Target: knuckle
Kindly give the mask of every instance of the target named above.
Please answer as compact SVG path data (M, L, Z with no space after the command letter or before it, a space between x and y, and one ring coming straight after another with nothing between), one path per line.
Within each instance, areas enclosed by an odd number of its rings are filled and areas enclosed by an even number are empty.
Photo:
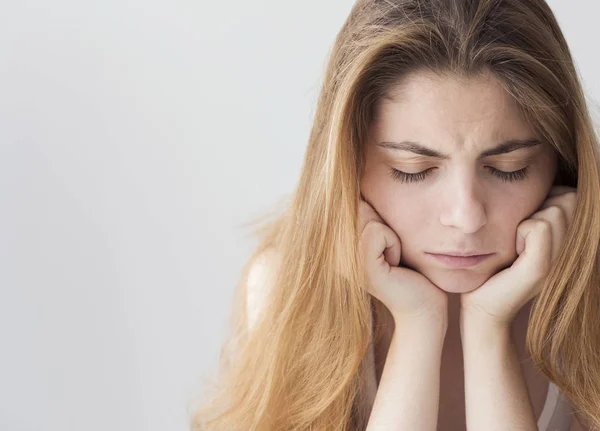
M553 206L549 206L546 210L547 213L553 216L555 216L559 215L563 213L563 209L560 206L556 205L551 205Z
M566 199L572 202L575 202L577 198L577 193L576 191L572 191L565 194L565 199Z
M544 219L536 219L536 223L535 223L534 227L541 232L550 232L551 230L551 224L548 220Z
M546 210L550 219L555 220L561 222L565 222L567 219L567 213L564 207L558 206L552 206L547 208Z
M371 219L366 222L364 226L362 231L362 235L369 234L378 229L378 223L374 220Z

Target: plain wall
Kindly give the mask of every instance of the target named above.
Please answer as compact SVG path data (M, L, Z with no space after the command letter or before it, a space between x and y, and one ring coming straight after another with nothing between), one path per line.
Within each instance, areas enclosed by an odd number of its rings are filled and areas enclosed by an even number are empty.
M328 51L354 2L348 1L198 1L134 0L127 1L21 0L1 4L0 28L0 429L14 431L130 431L187 430L189 401L198 394L202 377L214 371L225 332L234 285L254 244L241 224L267 211L289 194L297 182ZM551 0L592 101L600 95L596 30L599 3L585 0Z

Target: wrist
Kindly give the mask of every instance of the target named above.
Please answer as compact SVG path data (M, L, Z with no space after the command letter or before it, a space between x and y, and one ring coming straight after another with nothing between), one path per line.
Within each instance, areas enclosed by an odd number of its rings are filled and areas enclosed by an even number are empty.
M482 312L462 309L460 316L460 330L461 336L479 336L485 339L489 339L490 337L499 338L497 337L503 338L510 337L512 324L512 320L508 319L498 319L492 316L486 315Z
M430 334L434 337L439 337L444 338L448 327L448 321L447 312L443 311L425 314L413 315L393 315L395 328L395 332L401 332L424 335L426 336Z

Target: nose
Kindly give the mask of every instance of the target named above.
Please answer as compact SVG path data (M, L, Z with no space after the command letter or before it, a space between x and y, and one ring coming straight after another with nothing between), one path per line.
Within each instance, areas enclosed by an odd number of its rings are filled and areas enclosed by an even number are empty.
M474 233L487 223L485 211L484 191L477 179L474 175L468 172L459 172L454 175L452 179L445 184L441 194L442 209L440 215L440 223L444 226L459 228L463 233Z

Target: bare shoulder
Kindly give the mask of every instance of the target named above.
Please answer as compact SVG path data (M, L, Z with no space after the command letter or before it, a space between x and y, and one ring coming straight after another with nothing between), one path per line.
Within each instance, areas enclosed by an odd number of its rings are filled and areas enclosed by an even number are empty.
M256 322L260 313L264 306L265 299L272 288L277 262L277 256L274 251L270 250L259 255L250 267L248 274L246 296L247 301L246 306L248 321L248 326L251 328Z

